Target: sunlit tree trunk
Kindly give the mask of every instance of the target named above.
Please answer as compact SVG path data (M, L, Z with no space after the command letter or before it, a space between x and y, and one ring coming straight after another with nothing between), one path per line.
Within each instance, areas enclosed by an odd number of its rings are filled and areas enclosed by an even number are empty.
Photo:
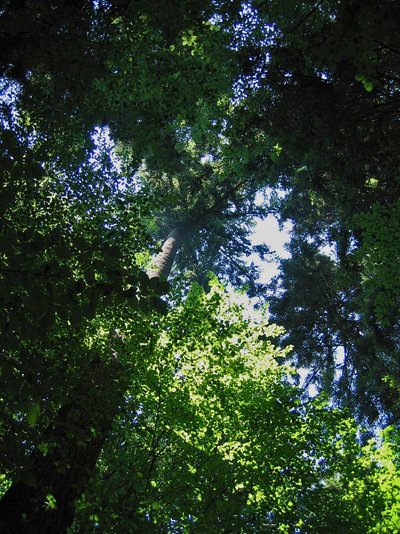
M182 240L182 231L178 228L173 228L170 232L165 241L160 252L153 261L153 266L148 272L149 278L160 277L168 278L169 275Z

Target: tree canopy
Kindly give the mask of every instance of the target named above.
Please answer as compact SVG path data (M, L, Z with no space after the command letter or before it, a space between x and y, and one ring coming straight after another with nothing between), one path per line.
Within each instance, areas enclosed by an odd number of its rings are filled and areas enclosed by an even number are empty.
M0 527L6 533L103 532L216 532L396 532L399 528L399 323L399 68L398 3L394 1L178 1L174 2L9 0L0 9L0 242L1 416ZM268 257L268 245L254 245L250 236L257 219L271 214L292 224L289 258L281 261L280 274L267 285L259 283L257 268L246 260L254 252ZM261 301L259 311L252 308L244 293Z

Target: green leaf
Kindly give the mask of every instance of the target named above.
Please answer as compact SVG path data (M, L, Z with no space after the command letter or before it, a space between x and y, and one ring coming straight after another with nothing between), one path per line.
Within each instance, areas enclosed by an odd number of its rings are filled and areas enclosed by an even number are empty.
M363 83L364 87L367 92L371 92L373 90L373 86L372 82L368 81L364 81Z
M48 493L46 496L45 504L46 502L46 508L51 509L49 510L54 510L57 508L57 504L56 499L53 494Z
M26 415L29 426L33 427L36 423L40 414L41 410L40 404L38 403L33 403L29 408Z

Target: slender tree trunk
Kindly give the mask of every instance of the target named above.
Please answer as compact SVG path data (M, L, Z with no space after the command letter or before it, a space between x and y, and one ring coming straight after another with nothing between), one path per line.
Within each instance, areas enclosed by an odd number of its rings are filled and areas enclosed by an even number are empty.
M92 363L84 378L71 393L70 397L60 410L56 419L44 439L49 446L46 452L35 451L31 458L29 477L13 483L0 502L0 532L7 534L64 534L73 521L75 500L82 494L92 473L110 428L123 393L124 385L118 379L118 370L111 364L105 365L99 360Z
M149 278L160 277L168 278L178 250L182 240L182 230L178 228L173 228L170 232L165 241L160 252L154 260L153 262L153 266L147 273Z

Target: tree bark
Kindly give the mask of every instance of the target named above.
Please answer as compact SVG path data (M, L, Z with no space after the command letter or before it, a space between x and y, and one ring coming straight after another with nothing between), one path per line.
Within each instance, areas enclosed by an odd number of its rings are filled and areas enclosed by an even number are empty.
M83 492L92 473L110 428L123 393L124 384L118 380L118 373L113 364L105 364L96 359L90 366L87 374L71 393L70 397L60 410L57 417L48 433L44 438L48 445L47 452L35 451L31 457L30 468L23 479L13 483L0 502L0 531L5 534L64 534L72 523L74 514L74 504Z
M168 278L178 250L182 241L182 230L178 228L173 228L170 232L162 247L160 252L154 260L152 268L147 271L149 278L158 277Z

